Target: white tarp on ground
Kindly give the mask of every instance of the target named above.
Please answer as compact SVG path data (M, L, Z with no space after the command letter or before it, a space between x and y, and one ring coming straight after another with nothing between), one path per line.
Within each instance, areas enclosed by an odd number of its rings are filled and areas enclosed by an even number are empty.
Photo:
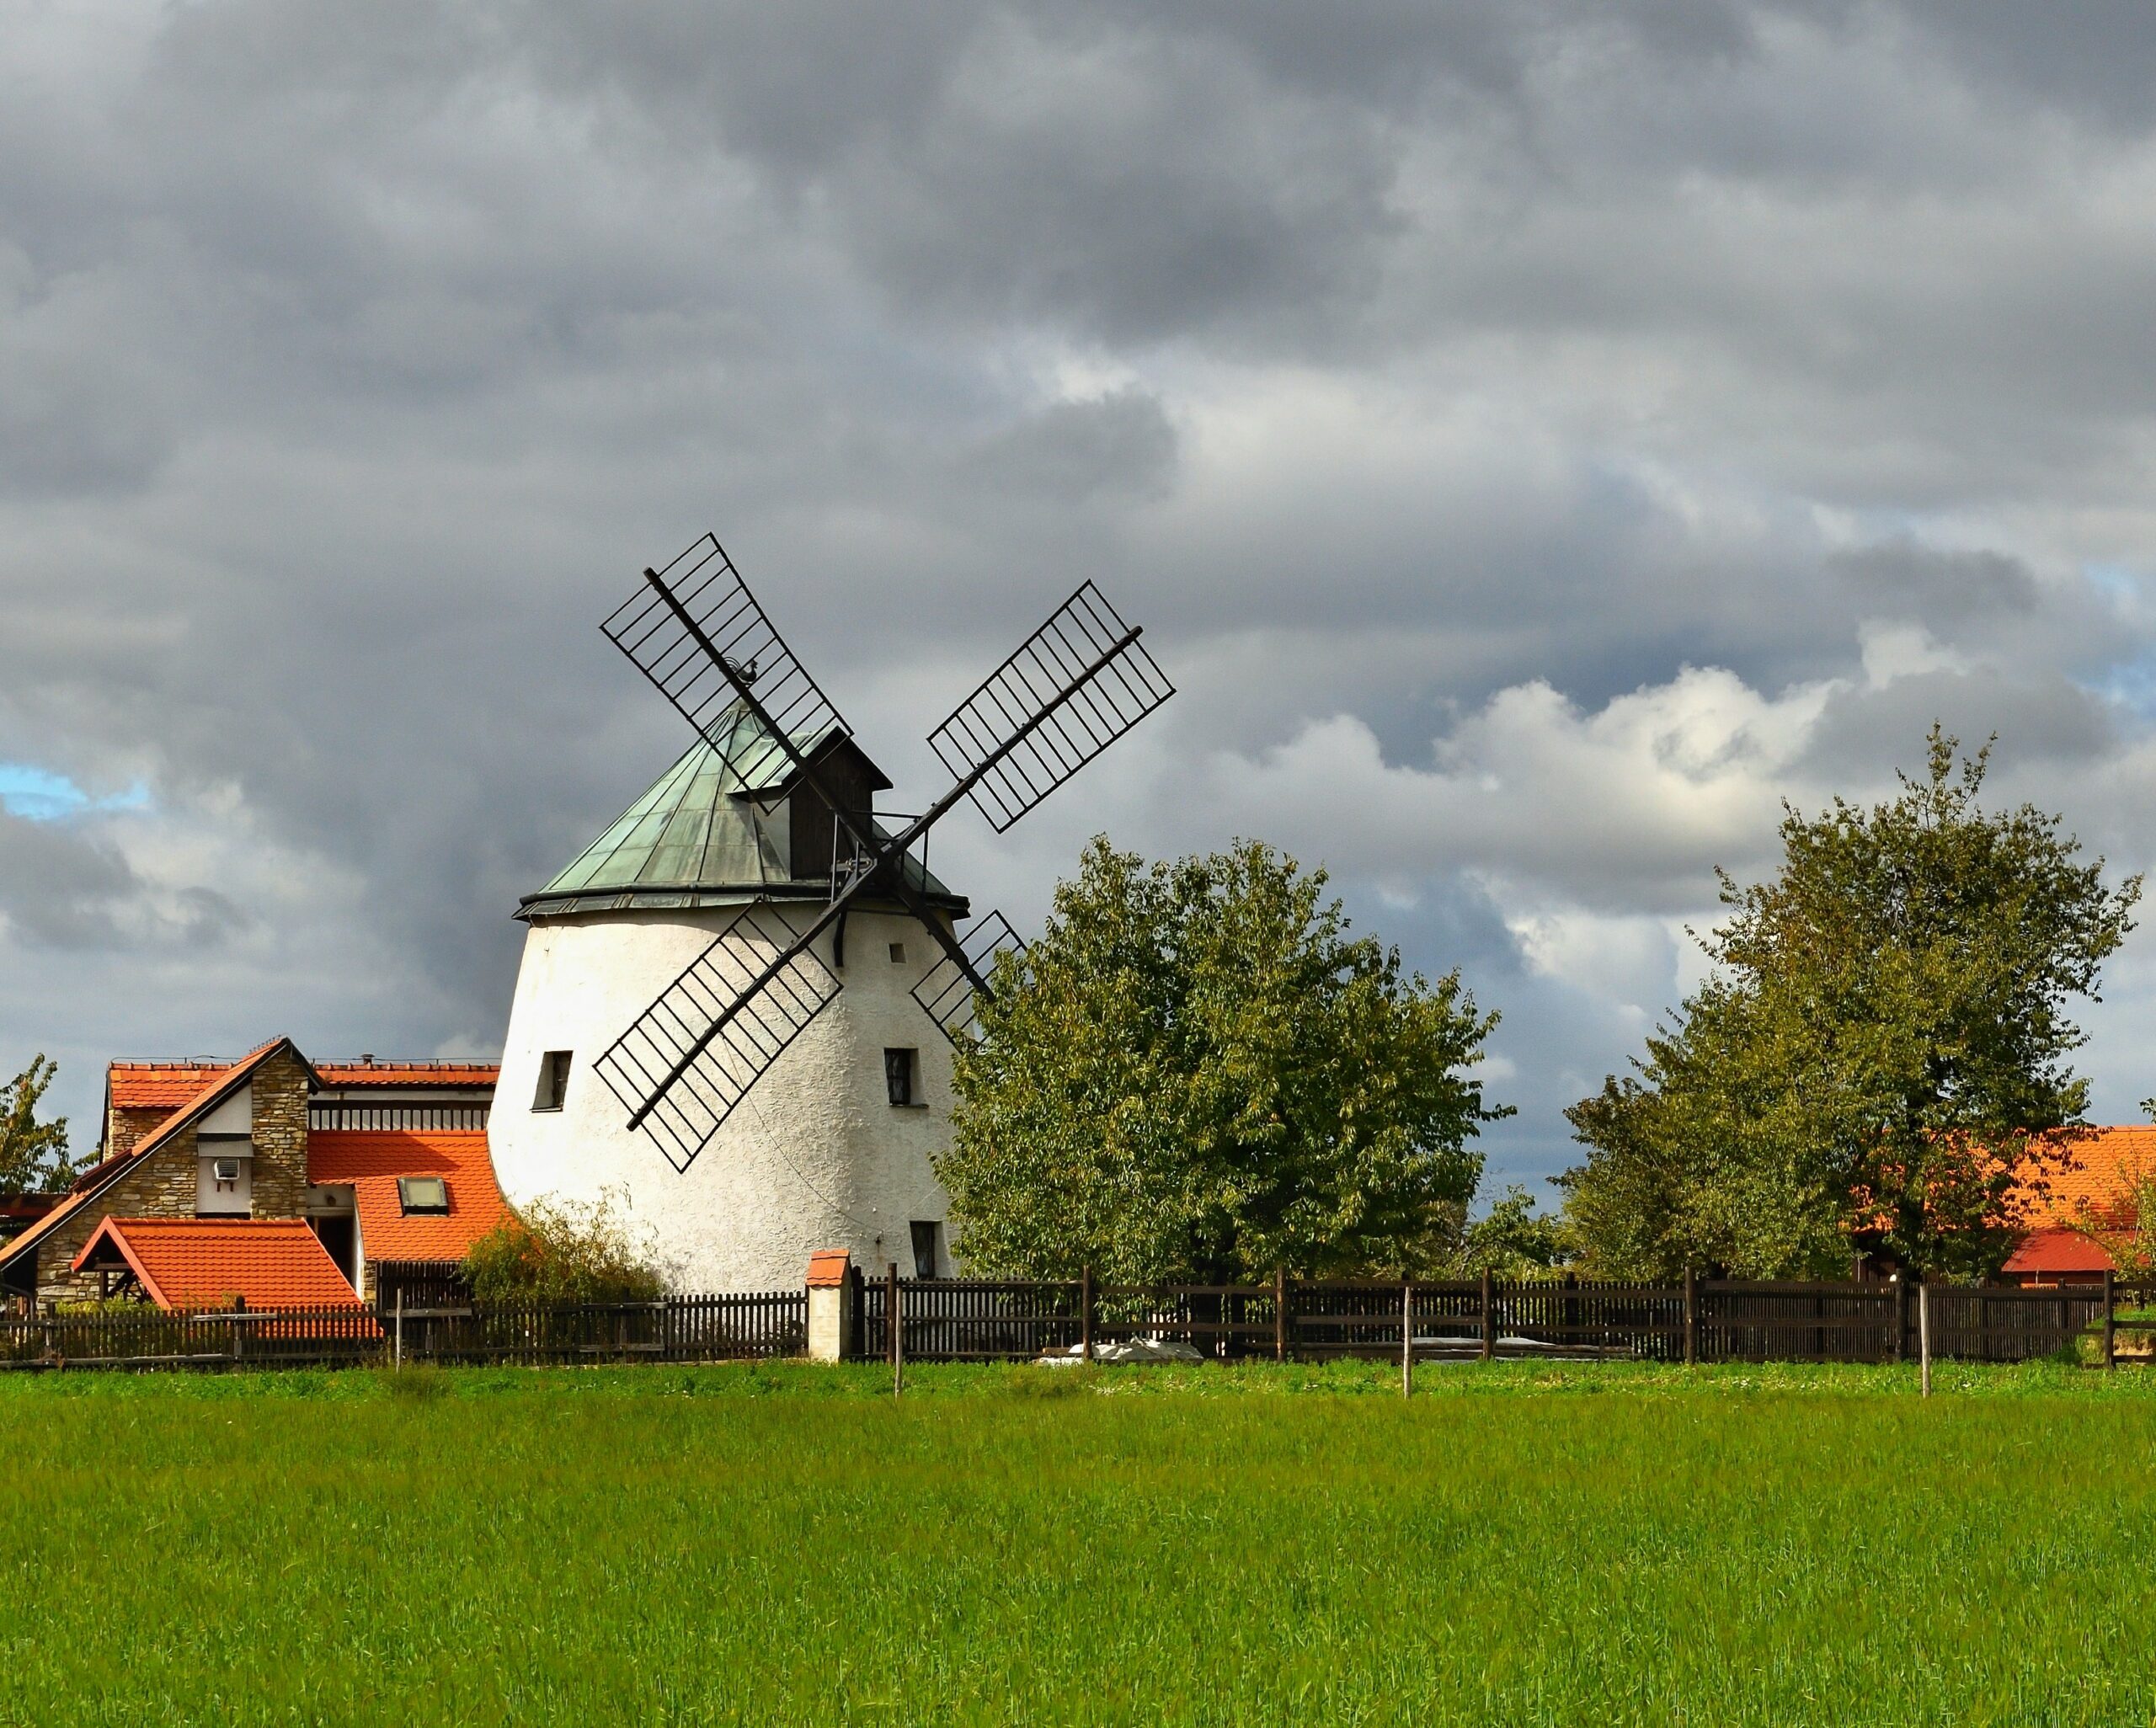
M1186 1343L1142 1339L1097 1341L1092 1347L1092 1360L1100 1363L1193 1363L1205 1360L1201 1352ZM1084 1361L1083 1346L1073 1345L1066 1350L1049 1352L1036 1359L1039 1366L1068 1366Z

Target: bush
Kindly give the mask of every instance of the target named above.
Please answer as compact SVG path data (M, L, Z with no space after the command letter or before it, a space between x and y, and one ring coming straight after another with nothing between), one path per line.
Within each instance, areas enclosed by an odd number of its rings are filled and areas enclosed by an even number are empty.
M544 1200L527 1204L521 1216L511 1216L472 1245L462 1261L462 1273L476 1299L483 1304L655 1301L664 1294L669 1282L648 1239L641 1240L605 1197L590 1205Z

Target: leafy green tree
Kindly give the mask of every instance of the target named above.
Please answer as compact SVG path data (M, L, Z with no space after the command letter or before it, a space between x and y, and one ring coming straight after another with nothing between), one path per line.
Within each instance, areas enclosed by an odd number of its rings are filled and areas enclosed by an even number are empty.
M56 1073L56 1064L40 1053L0 1095L0 1192L55 1192L65 1187L82 1168L70 1155L67 1117L56 1117L42 1123L36 1119L37 1107Z
M1822 1275L1846 1269L1854 1247L1877 1251L1926 1275L1973 1278L1996 1271L2015 1238L2010 1200L2017 1171L2068 1157L2087 1105L2087 1084L2067 1064L2084 1039L2067 1013L2073 997L2094 997L2101 964L2131 931L2141 877L2110 890L2057 819L2026 805L2000 813L1978 806L1991 746L1968 758L1935 725L1924 778L1903 776L1897 797L1866 809L1843 802L1812 818L1785 807L1783 867L1774 880L1742 889L1724 872L1721 899L1731 915L1704 944L1716 971L1648 1044L1636 1071L1566 1112L1589 1155L1566 1176L1568 1213L1592 1267L1615 1275L1673 1276L1686 1264L1720 1264L1742 1276Z
M1460 1246L1444 1271L1455 1277L1477 1277L1484 1270L1502 1279L1529 1279L1545 1275L1566 1265L1574 1256L1570 1222L1561 1215L1541 1212L1526 1188L1511 1184L1481 1219L1465 1224L1460 1234Z
M980 1015L981 1042L958 1053L953 1146L938 1161L971 1268L988 1275L1070 1277L1088 1262L1110 1282L1214 1281L1381 1269L1413 1254L1447 1207L1464 1207L1479 1179L1478 1124L1510 1112L1486 1107L1474 1065L1497 1016L1481 1016L1454 973L1430 985L1374 938L1351 937L1339 902L1322 898L1326 878L1259 842L1168 864L1115 851L1103 837L1094 840L1022 965L1003 957Z

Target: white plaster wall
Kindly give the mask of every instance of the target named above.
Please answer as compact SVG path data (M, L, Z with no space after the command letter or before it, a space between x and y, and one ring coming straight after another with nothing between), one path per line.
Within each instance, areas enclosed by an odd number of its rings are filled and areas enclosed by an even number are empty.
M856 911L846 920L845 989L756 1084L688 1172L679 1175L652 1139L626 1127L627 1112L592 1067L595 1060L734 915L732 909L582 914L531 926L513 1002L488 1135L498 1180L513 1206L547 1196L587 1203L606 1193L651 1231L683 1288L711 1290L785 1288L801 1285L812 1251L843 1247L872 1274L894 1259L911 1276L910 1221L947 1219L947 1203L929 1160L947 1138L951 1066L948 1043L908 993L934 963L935 945L916 921L902 915ZM924 1108L895 1108L888 1102L882 1052L900 1047L917 1048ZM558 1048L574 1053L563 1108L550 1113L532 1111L542 1053ZM820 908L776 909L801 924ZM830 932L818 939L822 958L833 962ZM891 943L905 945L904 964L889 959Z

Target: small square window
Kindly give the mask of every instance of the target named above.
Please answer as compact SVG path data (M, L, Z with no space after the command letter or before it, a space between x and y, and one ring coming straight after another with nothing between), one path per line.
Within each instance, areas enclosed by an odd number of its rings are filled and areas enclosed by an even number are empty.
M912 1107L922 1101L918 1096L917 1052L915 1048L888 1048L883 1052L889 1101L894 1107Z
M889 960L894 963L905 963L906 957L905 945L902 942L893 942L889 945Z
M397 1179L401 1208L403 1215L446 1214L449 1211L449 1199L446 1181L440 1176L406 1176Z
M940 1277L937 1251L938 1224L935 1221L910 1221L910 1227L915 1265L915 1277L921 1279L933 1279Z
M560 1111L563 1107L571 1064L571 1053L568 1051L548 1051L542 1055L537 1086L532 1107L535 1112Z

